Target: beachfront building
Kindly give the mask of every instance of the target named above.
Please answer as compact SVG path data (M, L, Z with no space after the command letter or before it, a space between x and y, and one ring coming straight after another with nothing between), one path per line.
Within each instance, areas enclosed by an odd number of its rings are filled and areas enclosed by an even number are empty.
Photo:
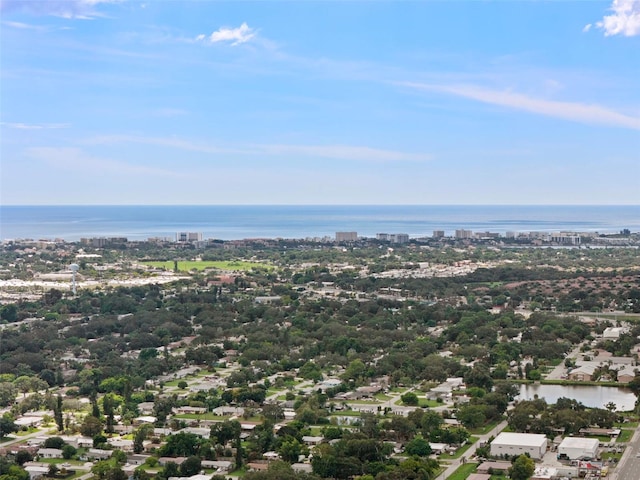
M547 449L547 445L548 441L545 435L541 434L516 433L508 432L501 432L491 443L490 452L492 456L497 457L508 456L506 457L518 456L522 454L527 454L534 459L541 459L544 455Z
M357 232L336 232L336 242L340 243L341 242L352 242L357 241L358 237Z
M176 242L182 243L189 242L195 242L203 240L203 234L199 232L178 232L176 235Z

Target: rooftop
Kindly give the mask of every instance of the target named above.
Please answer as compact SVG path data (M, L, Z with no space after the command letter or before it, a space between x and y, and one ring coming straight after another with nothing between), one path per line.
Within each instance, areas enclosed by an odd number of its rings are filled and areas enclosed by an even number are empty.
M543 445L547 442L546 435L541 434L515 433L511 432L502 432L493 440L492 445L503 445L526 446L532 446L539 447Z

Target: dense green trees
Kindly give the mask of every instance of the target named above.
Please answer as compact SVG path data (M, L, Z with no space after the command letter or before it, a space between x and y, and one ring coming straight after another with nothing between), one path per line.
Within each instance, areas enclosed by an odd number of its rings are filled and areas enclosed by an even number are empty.
M508 417L509 426L515 431L536 433L551 434L556 429L562 429L568 434L577 434L581 428L596 425L603 428L611 428L616 420L616 414L608 410L596 408L587 409L584 405L572 399L564 398L559 398L555 405L549 405L542 399L518 402L514 409L509 412Z
M0 419L0 438L4 437L11 433L15 432L19 429L14 422L13 417L5 413Z
M533 460L529 457L525 455L521 455L516 458L509 470L509 475L512 480L528 480L533 474L535 470L535 465Z

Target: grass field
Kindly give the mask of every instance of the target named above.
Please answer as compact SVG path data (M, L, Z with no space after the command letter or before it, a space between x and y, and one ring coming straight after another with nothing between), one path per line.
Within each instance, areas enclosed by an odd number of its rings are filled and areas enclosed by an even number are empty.
M478 428L470 429L471 434L480 435L486 434L488 433L498 425L502 420L503 419L499 419L482 426Z
M194 270L201 271L207 269L215 269L229 271L249 271L253 269L258 269L273 270L273 266L257 262L241 261L177 261L178 271L187 272ZM170 271L174 270L174 261L152 261L148 262L142 262L146 265L158 268L163 268Z
M625 443L630 441L634 433L634 430L622 429L620 434L616 440L616 442Z
M464 480L472 473L474 473L478 465L477 463L467 463L459 466L456 470L452 475L448 477L448 480Z
M478 441L478 437L472 436L469 439L467 444L460 448L452 455L447 454L443 454L439 455L439 458L444 460L449 459L456 459L461 457L472 445L474 442Z

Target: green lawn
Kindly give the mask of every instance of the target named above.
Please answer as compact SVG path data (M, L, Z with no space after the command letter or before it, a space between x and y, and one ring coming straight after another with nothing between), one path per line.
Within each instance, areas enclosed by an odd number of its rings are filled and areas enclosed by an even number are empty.
M634 430L622 429L620 434L616 440L616 442L629 442L633 436Z
M616 422L613 427L624 429L636 429L640 424L638 421L631 421L633 422L628 422L624 423Z
M380 401L387 401L391 399L392 397L387 395L383 393L378 393L374 395L374 398Z
M360 417L361 415L362 414L358 411L350 410L339 410L341 411L336 410L330 415L333 416L345 416Z
M71 465L71 467L66 467L69 469L73 469L73 467L82 466L85 462L75 460L71 460L62 458L42 458L38 460L38 461L43 463L61 465L59 464L67 463Z
M456 470L452 475L448 477L448 480L465 480L471 473L475 473L476 469L479 464L475 463L467 463L459 466Z
M434 400L430 400L425 398L419 398L419 406L424 408L425 407L432 408L445 405L443 402L438 402Z
M172 418L182 419L197 420L202 420L223 421L231 416L219 416L212 413L206 413L204 414L175 414Z
M602 452L601 455L602 460L605 461L609 459L616 459L616 462L620 460L622 456L622 453Z
M474 429L470 429L470 433L478 435L483 435L489 432L497 426L502 420L500 419L490 423Z
M256 262L242 261L177 261L178 271L185 272L193 270L200 271L211 268L228 271L249 271L255 268L258 269L272 270L275 268L271 265ZM146 265L158 268L163 268L170 271L174 270L174 261L151 261L147 262L142 262Z
M478 437L472 436L471 436L467 443L462 447L456 451L456 453L452 455L446 454L442 454L438 457L441 459L456 459L461 457L471 446L474 443L478 440Z

